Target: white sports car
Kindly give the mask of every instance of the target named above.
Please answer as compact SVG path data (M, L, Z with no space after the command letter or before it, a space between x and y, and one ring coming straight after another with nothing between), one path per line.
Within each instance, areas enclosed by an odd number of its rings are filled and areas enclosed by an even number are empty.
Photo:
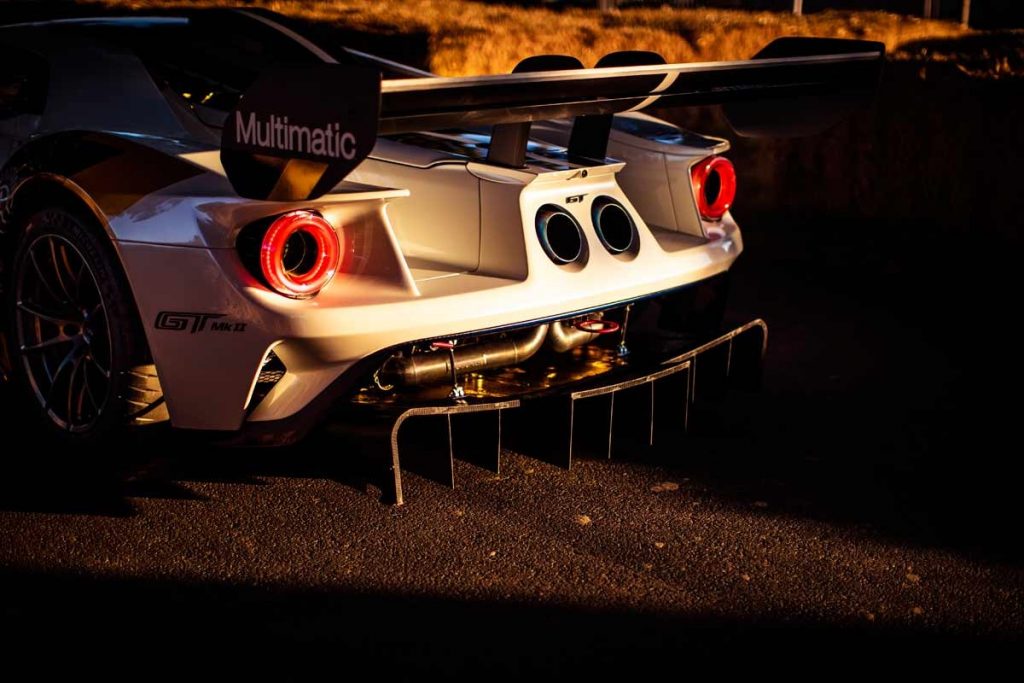
M780 39L749 61L669 65L653 52L612 53L591 69L564 55L532 57L506 75L446 79L340 46L314 44L272 13L228 10L48 21L0 28L0 163L3 374L46 429L70 439L102 438L133 424L169 421L175 428L230 433L262 443L286 443L299 437L332 407L415 410L448 414L514 408L535 397L585 396L651 385L728 341L747 331L763 334L763 323L721 331L726 274L743 249L740 232L729 212L737 184L725 141L688 132L638 112L648 106L724 103L733 126L743 134L792 134L826 126L875 88L883 46L859 41Z

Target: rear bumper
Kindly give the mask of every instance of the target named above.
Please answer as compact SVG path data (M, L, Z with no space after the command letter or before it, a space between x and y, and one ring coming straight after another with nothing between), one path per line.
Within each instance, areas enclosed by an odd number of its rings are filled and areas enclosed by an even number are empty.
M326 394L339 395L364 376L384 351L419 340L459 336L481 330L521 327L679 290L727 272L743 247L738 227L728 218L717 240L699 244L649 239L634 260L622 261L595 251L590 263L578 273L558 269L545 258L533 261L525 279L468 273L416 282L410 291L365 277L341 276L313 300L293 301L266 290L247 273L233 249L213 249L121 242L117 245L131 282L175 428L233 432L252 423L267 422L270 432L286 420L317 412ZM254 407L251 401L261 366L272 350L288 368L285 377Z
M733 338L744 336L744 349L754 342L755 349L740 355L745 358L756 356L758 368L767 330L762 322L755 321L722 334L722 322L728 289L728 276L724 274L695 284L631 302L627 355L619 357L618 333L593 346L562 354L543 352L521 365L475 375L466 375L461 378L468 392L464 400L448 399L449 383L385 393L374 388L373 374L395 349L386 349L357 363L299 411L283 419L268 421L247 421L230 442L237 444L269 446L284 445L299 439L317 424L328 421L336 425L378 423L396 420L411 410L412 415L486 411L510 401L517 407L523 402L540 402L559 397L571 397L608 388L619 392L620 385L657 380L667 368L695 361L697 356L720 352L727 343L730 357ZM749 367L751 362L741 362L738 366Z

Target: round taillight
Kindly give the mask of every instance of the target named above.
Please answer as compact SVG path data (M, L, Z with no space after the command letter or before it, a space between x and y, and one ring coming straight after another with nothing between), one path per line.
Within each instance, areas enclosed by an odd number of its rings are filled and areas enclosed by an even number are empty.
M702 218L709 220L720 220L732 205L736 191L736 174L732 163L724 157L716 156L701 160L691 168L691 178L699 212Z
M306 211L295 211L281 216L274 220L263 237L260 254L260 264L263 275L269 285L280 294L295 298L309 297L319 292L334 276L340 264L342 250L338 234L330 223L317 214Z

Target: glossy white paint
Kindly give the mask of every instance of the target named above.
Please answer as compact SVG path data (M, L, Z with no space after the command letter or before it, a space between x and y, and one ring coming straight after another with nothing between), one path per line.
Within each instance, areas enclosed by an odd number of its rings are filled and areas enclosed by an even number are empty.
M403 253L413 268L467 271L476 270L479 263L480 231L479 180L467 171L465 163L436 164L427 171L414 166L371 159L366 160L348 177L352 180L369 184L403 187L409 191L413 200L392 202L389 207L392 225L403 248Z
M646 223L650 226L668 231L675 231L698 237L706 236L706 229L697 211L690 180L690 168L698 161L710 155L723 153L729 149L729 141L685 133L670 123L642 113L635 112L616 116L616 125L609 136L608 157L626 162L625 169L619 173L618 182ZM534 123L530 133L541 139L559 145L568 145L571 123L560 121ZM701 142L701 146L689 145L684 142L665 142L672 136L655 134L677 131L683 141L688 134ZM641 131L648 127L648 135L632 134L623 130L622 122L628 122Z
M110 173L104 218L132 287L174 425L196 429L237 430L248 420L267 421L292 417L360 360L407 343L567 317L692 284L728 270L743 248L740 232L730 215L713 224L700 221L690 185L690 167L705 156L724 152L729 143L688 133L638 112L619 115L609 141L608 156L621 161L593 167L571 162L563 150L531 142L526 169L507 169L482 163L489 131L409 133L378 140L371 156L329 194L311 202L271 202L240 199L226 180L219 159L220 130L192 115L191 106L159 88L142 62L127 51L64 39L60 21L7 30L6 38L48 58L50 78L46 109L30 127L5 130L23 142L42 133L87 130L122 136L194 165L199 174L139 198ZM339 274L314 299L294 300L273 293L245 268L235 244L240 230L249 223L298 209L317 210L339 231L345 250ZM650 105L685 73L727 71L754 75L781 64L820 64L879 60L877 52L706 64L654 65L444 79L351 50L349 56L372 61L410 77L382 82L382 94L407 93L428 98L439 90L470 92L483 86L514 89L545 83L662 75L660 86L629 97ZM547 257L536 236L535 213L549 203L571 212L583 228L588 255L578 263L558 266ZM600 244L589 216L594 200L610 196L627 208L638 227L637 252L610 254ZM248 405L260 366L271 348L286 363L287 374L253 411ZM335 55L270 18L242 12L330 63ZM534 122L534 138L565 146L569 135L568 123ZM186 24L188 17L155 17L143 21ZM140 18L79 19L116 25ZM165 320L191 322L180 330Z
M313 300L291 300L269 291L244 268L232 242L239 227L256 218L294 209L297 205L179 195L180 187L145 199L112 222L164 389L174 426L221 430L237 430L246 418L246 403L262 359L272 346L289 371L248 418L257 422L293 416L356 362L379 351L415 340L450 336L570 314L644 296L705 279L728 269L743 247L739 231L729 217L722 223L723 239L710 241L650 227L636 214L641 247L635 257L609 255L599 243L588 213L595 196L608 195L637 211L616 180L624 164L550 171L537 168L510 170L473 162L450 166L382 168L377 160L369 175L400 171L418 191L388 190L350 183L312 204L343 232L349 253L343 271ZM590 252L584 266L557 266L548 259L537 239L533 216L543 203L562 206L581 222ZM217 321L245 324L245 331L180 331L155 329L154 323L161 310L224 315ZM166 226L171 215L176 225L147 234L148 222ZM477 264L469 262L467 244L476 244ZM438 249L438 259L425 260L426 246ZM567 204L567 196L583 196L582 201ZM450 243L454 257L442 251Z

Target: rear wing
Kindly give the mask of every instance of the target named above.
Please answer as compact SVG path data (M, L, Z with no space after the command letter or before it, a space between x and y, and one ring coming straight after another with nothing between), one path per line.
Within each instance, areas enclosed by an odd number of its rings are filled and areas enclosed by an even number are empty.
M657 106L726 105L726 116L741 135L803 135L834 124L854 106L870 98L877 87L885 46L867 41L802 38L778 39L749 60L667 65L654 53L613 53L589 70L569 57L539 57L524 61L513 74L450 78L426 77L382 81L372 70L334 64L301 69L276 69L261 76L230 114L223 131L222 159L230 180L243 197L307 200L330 190L369 154L378 134L496 125L491 162L507 165L521 164L517 149L525 147L530 121L574 118L576 130L568 152L577 158L602 160L612 115Z
M795 57L756 57L750 60L679 64L662 64L518 73L472 77L440 78L411 78L382 82L379 134L566 118L583 115L612 114L643 109L652 106L690 106L755 101L768 98L787 98L875 88L884 49L883 44L846 40L858 51Z

